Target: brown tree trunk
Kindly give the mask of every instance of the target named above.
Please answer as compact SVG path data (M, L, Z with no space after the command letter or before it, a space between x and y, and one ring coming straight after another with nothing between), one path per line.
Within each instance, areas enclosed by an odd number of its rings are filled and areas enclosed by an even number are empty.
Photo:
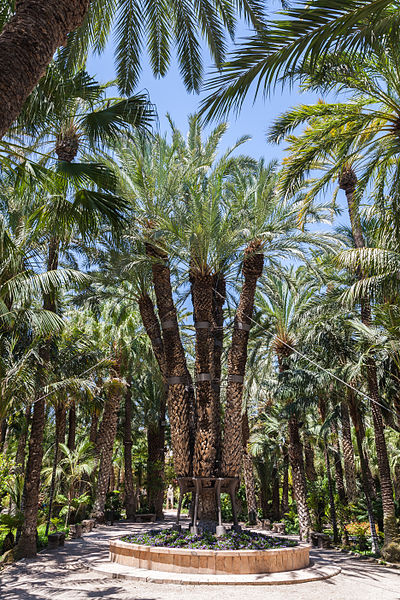
M130 377L128 381L128 385L125 392L124 421L124 503L126 511L126 516L128 520L133 520L135 516L137 507L132 464L132 394L131 390L132 378Z
M221 421L222 415L220 398L223 348L224 330L224 306L226 298L226 282L222 273L216 273L213 278L213 357L211 367L212 383L213 405L212 411L213 415L214 437L216 441L216 472L220 475L221 463Z
M98 426L99 416L97 412L93 412L91 417L89 435L89 441L94 445L96 445L97 434Z
M365 437L365 429L362 416L355 400L354 393L352 390L348 389L348 393L347 397L350 414L354 426L357 444L357 448L362 447L363 449L363 444ZM363 453L365 464L365 474L368 484L369 494L371 498L376 498L376 493L375 484L369 464L369 460L366 449Z
M305 469L306 476L309 481L314 482L317 478L317 474L315 469L314 460L314 450L310 443L307 439L304 444Z
M164 484L165 480L164 474L165 466L165 458L164 449L165 441L164 426L159 422L155 423L150 423L147 428L147 447L148 451L147 470L147 493L148 507L150 511L155 513L157 519L163 519Z
M243 448L242 461L247 507L249 525L255 525L258 521L257 503L255 491L254 469L253 460L248 448L248 443L250 434L247 411L244 412L242 419L242 438Z
M175 470L178 477L191 475L194 436L193 407L193 384L187 367L185 354L180 336L176 310L174 303L167 255L151 244L146 244L146 253L152 260L152 269L154 289L156 297L158 312L162 328L168 387L168 409Z
M336 487L340 502L343 506L347 505L347 499L344 481L340 444L339 435L335 424L333 424L332 429L334 436L334 449L333 454L335 473L335 477Z
M25 463L26 445L28 434L31 419L31 415L32 407L29 403L25 410L25 413L23 419L23 423L19 437L18 442L16 454L15 461L17 468L19 474L23 474L25 470Z
M67 446L69 450L74 451L76 446L76 406L73 400L69 408L68 421L68 437Z
M213 404L213 397L211 385L211 365L214 347L211 331L213 316L212 306L213 292L213 279L211 275L198 273L197 268L192 268L190 274L193 308L194 325L196 333L195 356L196 400L196 409L197 423L193 463L193 476L206 477L215 475L216 445ZM214 509L209 517L215 519L215 501Z
M272 504L271 502L272 519L275 521L279 521L281 516L280 514L279 491L279 475L278 470L276 466L274 466L271 471L272 483Z
M41 472L43 452L43 437L45 422L45 400L41 399L34 403L29 444L29 452L26 470L24 492L24 521L21 535L19 539L17 550L17 554L18 558L35 556L37 551L36 534L39 499L40 474Z
M395 509L390 469L381 410L375 359L371 357L367 359L366 370L369 395L371 399L370 404L373 421L375 437L375 442L378 464L381 487L382 502L384 517L385 546L392 541L398 541L399 531L395 515ZM342 172L339 182L340 187L345 191L353 237L356 248L364 248L365 244L355 198L355 189L357 182L357 177L352 168L347 168ZM368 297L361 300L361 322L369 327L371 321L371 310ZM359 268L357 274L360 279L365 276Z
M297 418L292 414L289 419L289 456L292 475L293 487L297 508L299 521L300 535L300 539L304 541L309 541L311 528L311 522L310 515L307 503L307 496L305 475L303 457L303 449L299 433L299 428Z
M55 492L57 469L60 454L59 449L60 444L65 442L66 422L66 411L65 406L62 402L58 402L55 409L55 422L56 426L55 443L52 474L49 494L49 498L47 520L45 534L47 536L49 531L52 514L53 501Z
M333 484L332 480L330 462L329 451L325 443L324 451L326 468L328 483L329 495L330 513L331 521L333 532L333 538L336 544L339 540L339 536L337 522L336 510L335 505Z
M45 411L45 398L34 401L29 446L29 453L27 462L23 496L23 505L24 521L21 532L16 553L18 557L30 557L36 555L37 548L36 537L37 519L39 504L40 477L42 465L43 451L43 436L46 418ZM52 340L48 340L46 345L42 346L39 351L43 364L38 365L37 381L39 392L45 383L45 370L50 361L51 356L50 351ZM58 268L59 243L56 238L52 237L49 243L47 267L48 272ZM55 294L52 290L43 296L43 309L56 312ZM5 32L9 30L10 22L0 35L0 70L2 74L2 47L4 53L4 47L1 42ZM1 75L0 76L0 97L2 92ZM29 3L23 0L18 5L25 5Z
M226 396L224 436L222 451L222 474L227 476L239 477L242 456L241 429L242 402L244 379L247 356L248 341L257 282L262 273L264 257L260 240L253 240L246 249L243 264L243 273L244 279L234 322L234 328L232 336L232 342L228 358L228 382Z
M65 44L67 34L77 28L83 21L89 6L89 0L17 0L16 5L16 12L0 33L0 100L2 108L0 119L0 138L3 136L20 113L27 98L44 74L58 47Z
M351 435L350 419L349 416L348 408L345 402L341 402L342 441L345 479L347 496L350 503L354 502L357 494L356 479L356 475L353 445Z
M282 516L289 512L289 456L287 448L285 446L284 450L283 461L283 470L282 489L281 510Z
M107 493L112 466L113 448L117 431L118 417L118 413L124 388L122 381L118 378L114 378L107 383L107 398L105 404L103 416L98 434L97 445L99 464L97 484L92 514L99 522L104 521L104 513Z

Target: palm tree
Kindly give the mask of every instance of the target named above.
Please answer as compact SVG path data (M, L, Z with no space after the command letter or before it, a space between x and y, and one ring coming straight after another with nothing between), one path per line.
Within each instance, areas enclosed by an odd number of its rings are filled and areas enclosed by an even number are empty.
M220 73L208 81L205 88L212 92L202 101L202 111L207 113L207 118L225 117L230 110L240 110L244 100L255 84L255 96L266 91L279 81L288 81L297 78L303 69L314 69L319 62L329 71L332 55L348 54L350 62L360 54L368 57L383 40L388 41L394 49L398 42L398 7L395 2L388 0L352 0L344 4L337 0L313 0L301 2L280 12L279 18L267 23L267 27L258 28L251 37L243 41L229 56Z
M312 304L315 290L315 281L301 268L294 272L289 272L287 277L291 285L286 282L281 276L269 273L263 278L262 285L257 303L259 315L268 322L268 332L272 329L271 336L265 340L261 329L260 332L261 340L258 344L274 352L277 358L279 371L283 376L289 368L288 360L294 351L296 330L306 311L309 311ZM309 540L311 525L309 510L307 503L307 494L302 442L300 436L299 415L292 409L288 419L289 461L291 466L293 486L298 512L301 539Z
M155 76L165 76L171 59L171 46L175 44L184 81L188 89L198 91L202 76L202 65L200 39L205 39L216 64L222 64L225 53L226 29L232 37L236 21L235 8L256 26L261 24L263 16L262 6L257 0L223 3L218 1L205 5L193 5L176 2L157 2L145 7L139 2L124 1L120 3L100 1L79 0L56 2L36 0L33 4L18 1L17 5L6 4L1 14L0 55L2 101L5 109L0 124L1 138L19 114L27 98L39 81L58 48L64 46L61 57L69 66L84 63L89 50L102 51L111 32L115 33L117 38L117 69L121 89L129 93L136 84L140 71L141 53L145 36ZM10 68L10 56L18 56L18 67Z
M239 477L242 460L242 439L241 424L242 398L248 339L257 281L261 273L265 254L272 263L278 255L290 255L294 248L301 253L304 244L317 238L296 230L294 213L288 204L278 205L274 192L275 175L273 165L258 164L243 155L233 159L231 149L217 162L215 156L225 125L219 125L203 143L198 116L190 118L187 141L172 124L172 146L161 138L151 143L139 141L135 146L119 150L118 155L124 170L122 181L126 195L130 194L135 204L136 221L143 225L133 235L145 237L147 261L151 265L154 291L160 323L161 341L167 367L168 407L176 472L180 478L193 472L196 477L214 477L216 473L234 477ZM221 371L221 348L219 344L223 335L223 311L227 285L233 277L240 255L245 256L241 268L243 283L235 294L237 302L231 350L229 355L223 444L219 462L220 417L218 378ZM173 285L183 282L185 272L189 280L195 333L195 395L196 426L194 440L191 433L193 409L191 387L192 383L178 321ZM215 509L214 495L211 491L208 511L205 495L202 501L203 513L211 515ZM213 287L219 281L219 290Z

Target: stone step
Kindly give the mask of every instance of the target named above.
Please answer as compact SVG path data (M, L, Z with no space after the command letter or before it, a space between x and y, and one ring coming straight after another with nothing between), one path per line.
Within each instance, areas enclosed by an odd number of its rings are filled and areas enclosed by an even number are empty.
M327 579L337 575L341 572L341 568L334 566L324 566L316 564L304 569L277 573L240 575L212 575L177 573L164 572L124 566L107 560L99 560L86 563L89 569L103 575L118 579L124 579L160 583L191 585L282 585L303 583Z

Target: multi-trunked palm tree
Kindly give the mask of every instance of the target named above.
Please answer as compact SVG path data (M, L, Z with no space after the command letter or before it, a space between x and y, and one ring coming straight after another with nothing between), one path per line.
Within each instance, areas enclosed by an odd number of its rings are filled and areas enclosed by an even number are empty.
M182 491L197 489L198 513L202 520L215 522L217 487L232 492L240 474L242 459L242 403L249 334L251 326L256 288L266 256L272 265L278 257L289 256L317 238L296 229L296 209L279 199L274 192L275 176L273 169L243 156L233 157L230 152L217 161L215 157L220 139L227 125L220 125L203 144L198 117L191 117L187 142L172 125L172 145L160 138L121 149L119 156L122 167L124 191L132 197L137 224L135 235L144 240L147 260L151 266L155 309L151 297L147 296L148 307L144 321L168 389L168 409L175 468ZM193 306L193 325L186 323L194 333L194 367L192 375L188 359L190 346L183 336L178 321L177 298L174 287L182 284L183 300L190 294ZM231 321L232 335L225 370L222 366L223 346L228 337L224 332L227 314L224 310L228 289L236 308ZM222 371L226 373L225 394L221 393Z

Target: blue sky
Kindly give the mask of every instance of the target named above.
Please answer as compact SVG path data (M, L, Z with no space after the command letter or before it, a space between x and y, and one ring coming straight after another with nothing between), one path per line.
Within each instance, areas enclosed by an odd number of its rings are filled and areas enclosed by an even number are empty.
M275 159L281 160L284 154L284 144L278 145L268 144L266 138L268 128L279 115L286 110L301 103L305 104L314 103L318 98L317 94L307 93L302 93L297 86L292 87L286 86L283 90L280 85L266 97L260 95L255 101L251 95L246 99L238 116L230 115L227 119L230 126L228 131L224 138L224 147L220 149L224 151L243 135L250 135L252 139L240 147L240 152L250 155L256 158L262 157L267 161ZM168 112L175 123L182 132L187 133L187 117L198 110L202 95L189 94L184 87L179 70L175 62L171 66L167 76L161 79L155 79L144 54L142 62L142 75L136 91L147 91L151 100L156 106L159 119L158 129L162 134L170 129L165 116ZM100 56L90 56L88 63L88 70L90 74L96 76L100 83L116 79L113 54L112 39L109 44L105 52ZM249 31L245 25L241 23L238 28L237 41L246 37ZM206 72L211 73L212 67L206 47L204 50ZM279 8L280 3L275 0L270 2L270 10ZM347 215L345 214L339 218L339 222L347 222ZM344 200L339 193L339 202L343 206ZM215 123L210 125L208 129L212 128Z
M254 104L251 97L247 98L238 117L231 114L227 120L231 125L225 139L228 147L243 135L250 135L253 139L242 147L242 151L257 158L263 157L267 160L280 159L284 148L267 144L266 139L267 128L277 116L290 107L300 103L307 103L314 102L317 98L316 94L302 93L297 88L293 89L286 87L283 91L279 88L267 98L259 97ZM159 117L159 125L161 133L168 130L168 124L165 118L167 111L182 132L187 131L187 116L197 111L199 106L202 95L190 94L185 89L176 63L172 64L170 71L164 79L155 79L144 54L142 76L137 91L147 90L151 100L156 106ZM115 79L115 74L112 42L110 42L106 51L100 56L91 56L88 65L88 69L91 75L95 75L101 82ZM238 29L237 40L245 37L249 30L242 24ZM208 50L204 49L205 62L208 62L207 71L211 72L212 65L208 58Z

